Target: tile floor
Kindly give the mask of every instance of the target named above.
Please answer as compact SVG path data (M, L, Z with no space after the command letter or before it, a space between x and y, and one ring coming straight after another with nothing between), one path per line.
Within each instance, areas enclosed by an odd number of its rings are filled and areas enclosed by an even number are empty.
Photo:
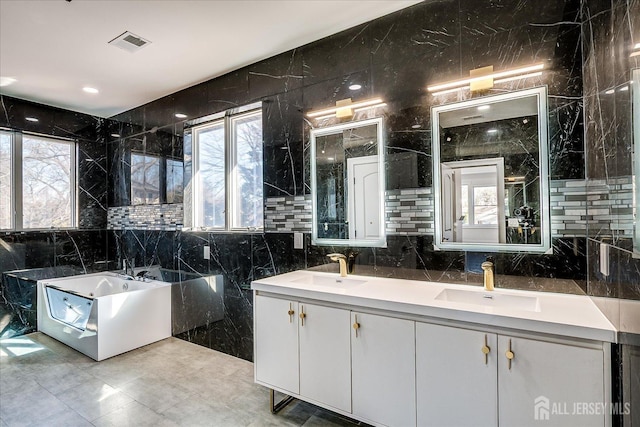
M100 362L96 362L46 335L37 333L0 339L0 426L62 426L66 427L85 426L311 426L354 426L358 423L303 402L295 401L276 415L269 414L268 390L253 383L253 364L176 338L170 338Z

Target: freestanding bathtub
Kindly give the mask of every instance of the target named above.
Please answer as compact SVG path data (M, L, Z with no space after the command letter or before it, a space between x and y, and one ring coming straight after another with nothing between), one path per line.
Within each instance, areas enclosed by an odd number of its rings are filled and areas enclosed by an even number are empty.
M155 280L134 280L128 276L110 272L106 272L70 277L37 281L38 330L66 344L80 352L98 361L123 353L171 336L171 284Z

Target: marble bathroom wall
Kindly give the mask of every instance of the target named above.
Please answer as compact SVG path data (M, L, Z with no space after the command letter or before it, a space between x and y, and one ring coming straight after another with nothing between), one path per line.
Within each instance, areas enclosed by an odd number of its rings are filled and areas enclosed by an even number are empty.
M110 208L129 205L130 151L178 153L181 148L183 123L174 114L185 113L189 120L258 101L263 102L264 188L267 221L264 234L209 233L153 230L112 229L119 257L135 258L136 265L153 263L203 274L223 274L225 286L225 320L186 334L184 338L251 359L252 313L250 282L255 278L302 268L337 269L326 257L326 253L348 250L343 247L320 247L311 245L304 208L310 197L309 160L309 132L318 124L303 115L308 111L327 107L344 98L363 99L381 96L388 105L384 109L387 193L390 202L407 193L425 193L432 185L430 106L466 99L469 93L432 97L425 88L431 84L468 76L469 70L491 64L497 70L541 62L545 64L545 73L539 77L511 82L488 91L487 95L544 85L549 89L550 167L552 180L584 180L586 175L583 105L581 5L578 0L554 0L539 8L535 2L438 0L425 2L243 68L160 99L111 118L109 127L121 136L108 140ZM478 266L485 253L434 251L432 233L419 231L429 229L429 215L421 211L419 217L426 220L405 230L400 221L389 222L387 248L360 248L356 268L360 273L479 284ZM554 234L552 254L496 254L498 277L518 277L518 288L583 293L587 290L587 236L584 228ZM304 250L293 249L293 231L305 231ZM202 259L204 245L211 246L212 260ZM553 279L567 279L571 285L556 287ZM363 86L357 93L347 89L354 82ZM389 203L388 218L397 213ZM509 280L504 280L503 286L516 286Z
M632 101L632 70L640 67L640 56L634 56L635 45L640 42L640 0L620 1L586 0L583 5L584 85L587 197L595 201L587 205L588 224L588 292L619 331L620 344L618 352L617 377L620 378L617 399L631 404L631 412L623 417L622 426L632 426L640 420L640 393L638 387L640 372L640 264L640 254L633 252L633 228L629 229L628 222L634 218L633 207L638 215L638 205L627 207L625 202L617 198L616 186L620 181L630 187L639 185L638 176L634 176L633 153L640 148L634 146L633 137L640 129L634 129L632 121ZM603 269L601 253L608 245L608 270ZM611 208L604 216L600 216L603 205Z

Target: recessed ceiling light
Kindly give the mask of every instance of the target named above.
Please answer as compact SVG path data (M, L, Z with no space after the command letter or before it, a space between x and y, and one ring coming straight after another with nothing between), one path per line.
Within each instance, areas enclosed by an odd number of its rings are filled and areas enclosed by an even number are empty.
M187 117L187 115L182 113L176 113L175 116L177 118L182 119Z
M111 137L118 138L122 135L119 134L117 133L113 133L112 132Z
M27 117L24 119L30 122L39 122L39 119L34 117Z
M99 90L95 88L87 86L85 86L84 88L83 86L83 91L87 93L94 94L100 93L99 92Z
M2 76L4 77L0 77L0 87L8 86L16 82L17 80L14 78L10 77L6 77Z
M483 106L479 106L478 109L479 110L481 111L490 109L490 106L488 105L481 105Z
M359 84L351 84L348 88L351 90L359 90L363 87Z
M491 133L491 134L499 132L498 131L498 130L494 128L490 129L489 130L488 128L487 133Z

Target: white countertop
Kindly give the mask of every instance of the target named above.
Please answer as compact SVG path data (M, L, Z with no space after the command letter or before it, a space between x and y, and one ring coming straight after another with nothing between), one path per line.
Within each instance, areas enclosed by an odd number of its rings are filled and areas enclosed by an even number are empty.
M488 293L481 287L421 281L350 275L341 283L334 279L340 279L339 274L302 270L252 281L252 290L329 302L457 321L475 323L481 325L608 342L617 342L617 331L588 296L544 292L498 289ZM505 306L496 307L436 299L444 289L462 290L492 296L502 295L537 298L539 311L523 310ZM313 284L314 277L327 283Z

